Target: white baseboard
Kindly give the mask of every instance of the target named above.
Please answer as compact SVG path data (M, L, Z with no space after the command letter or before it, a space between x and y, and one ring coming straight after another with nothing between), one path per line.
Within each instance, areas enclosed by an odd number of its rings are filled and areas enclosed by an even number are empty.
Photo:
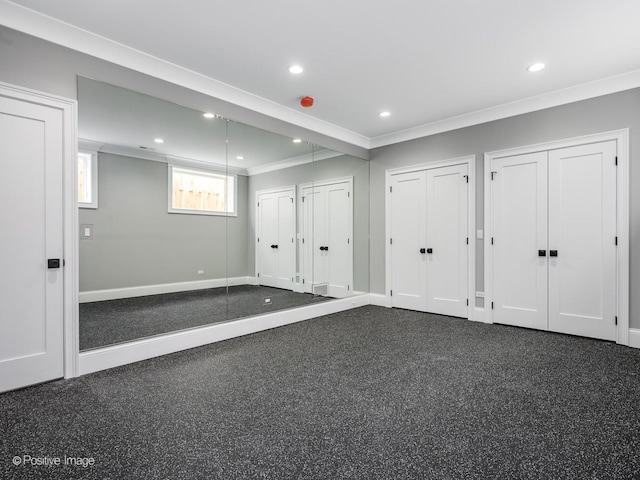
M230 286L245 285L257 285L256 277L232 277L230 278L214 279L151 285L100 290L93 291L79 292L78 298L80 303L138 297L142 296L162 294Z
M628 346L631 347L636 348L640 348L640 329L629 328L629 332L628 341L629 341Z
M80 353L79 358L79 376L160 356L273 328L355 308L369 304L369 295L362 295L320 303L312 305L201 327L112 346Z
M382 294L378 294L370 293L369 296L369 300L371 305L379 306L384 307L390 307L388 300L386 295Z
M492 323L488 321L487 321L485 317L485 311L483 307L475 307L472 312L472 316L471 320L478 322L487 323Z

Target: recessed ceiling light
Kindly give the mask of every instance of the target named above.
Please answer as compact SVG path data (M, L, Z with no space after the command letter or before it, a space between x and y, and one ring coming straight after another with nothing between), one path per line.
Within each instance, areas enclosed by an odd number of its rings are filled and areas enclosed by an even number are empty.
M236 159L239 160L244 160L244 157L239 155L240 156L236 156Z
M289 72L293 74L299 74L303 72L303 67L302 67L299 65L293 65L289 67Z
M208 113L204 113L203 116L204 117L208 119L210 119L215 118L215 114L214 113L206 112Z
M387 111L384 111L379 113L379 116L385 118L383 117L388 117L392 114L391 113Z
M541 70L545 68L545 64L543 63L535 63L530 66L529 66L527 70L530 72L536 72Z
M293 143L301 143L302 141L301 139L297 138L295 139L293 139Z
M161 144L164 143L164 140L161 138L156 138L155 137L154 142Z

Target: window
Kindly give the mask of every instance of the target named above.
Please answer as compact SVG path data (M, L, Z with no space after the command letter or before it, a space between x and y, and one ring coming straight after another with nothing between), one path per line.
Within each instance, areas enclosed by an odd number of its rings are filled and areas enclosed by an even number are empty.
M236 176L217 173L210 171L186 168L169 165L169 213L220 215L226 215L235 216L236 192Z
M97 208L97 152L79 151L78 154L78 206L81 208Z

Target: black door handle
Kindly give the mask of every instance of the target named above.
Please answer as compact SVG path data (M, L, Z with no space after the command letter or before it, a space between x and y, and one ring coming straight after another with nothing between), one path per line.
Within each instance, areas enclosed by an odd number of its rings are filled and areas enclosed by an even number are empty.
M550 257L557 257L558 255L558 251L556 250L550 250L549 255L550 253Z
M275 246L273 243L271 246L272 249L276 247Z
M433 248L427 248L426 252L429 254L432 254L433 252Z
M325 251L328 251L329 249L328 245L327 247L326 245L324 248Z
M47 262L47 268L50 269L56 269L60 268L60 259L48 259Z
M278 245L277 244L273 246L275 247L273 248L278 249Z
M424 248L420 248L420 252L421 254L425 254L426 253L426 249Z
M546 257L546 250L538 250L538 256L541 257Z

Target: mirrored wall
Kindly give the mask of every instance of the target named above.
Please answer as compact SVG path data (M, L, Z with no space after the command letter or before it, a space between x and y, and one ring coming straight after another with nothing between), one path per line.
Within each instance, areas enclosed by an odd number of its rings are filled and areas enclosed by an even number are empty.
M79 124L79 230L80 350L83 351L187 329L320 303L368 292L369 278L369 162L306 142L304 138L290 138L226 119L208 111L200 111L84 77L78 77Z

